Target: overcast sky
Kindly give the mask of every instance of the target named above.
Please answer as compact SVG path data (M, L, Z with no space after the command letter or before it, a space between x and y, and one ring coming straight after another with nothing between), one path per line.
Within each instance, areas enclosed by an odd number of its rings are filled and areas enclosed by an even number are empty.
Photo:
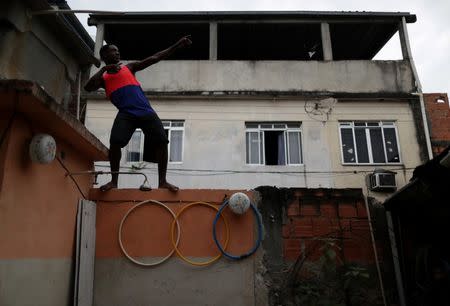
M417 22L413 24L408 24L408 31L413 55L424 92L443 92L450 93L450 17L450 0L376 0L372 1L364 0L315 0L311 1L291 0L169 0L162 1L153 0L66 0L72 9L108 10L119 11L263 11L267 10L274 11L282 10L315 11L360 11L409 12L417 16ZM397 34L376 57L376 59L398 59L402 57ZM77 14L78 17L92 35L95 35L95 27L87 27L87 14Z

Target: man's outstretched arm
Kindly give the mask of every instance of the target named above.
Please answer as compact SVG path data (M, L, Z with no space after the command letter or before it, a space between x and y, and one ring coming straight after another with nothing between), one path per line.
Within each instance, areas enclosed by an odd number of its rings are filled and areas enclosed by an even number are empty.
M190 39L190 35L189 35L182 38L176 43L168 48L157 53L140 61L132 62L127 64L127 65L131 72L135 73L136 72L144 69L170 56L173 52L179 48L185 47L191 45L192 41Z

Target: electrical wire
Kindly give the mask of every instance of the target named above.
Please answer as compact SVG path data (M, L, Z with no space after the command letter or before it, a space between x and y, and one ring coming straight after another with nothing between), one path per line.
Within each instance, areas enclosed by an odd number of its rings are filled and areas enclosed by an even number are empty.
M338 171L340 170L332 171L270 171L243 170L211 169L167 169L168 172L178 171L181 172L196 172L205 173L228 174L252 173L255 174L295 174L299 175L304 174L353 174L372 173L374 170L346 170ZM414 170L415 167L406 167L402 168L394 168L388 170L392 171ZM145 169L149 171L157 171L157 169L143 167L139 169ZM96 165L96 167L107 168L111 167L108 165ZM119 168L132 169L134 168L131 166L122 166ZM366 166L371 166L370 164Z
M67 174L72 180L76 186L78 190L84 199L88 199L87 198L81 189L79 185L75 179L74 179L69 170L57 155L56 158L59 163L63 168L66 172L66 176Z
M258 237L256 242L252 249L248 252L240 255L233 255L225 251L226 247L222 247L217 239L216 228L216 224L220 216L222 216L222 211L229 205L229 200L225 200L223 204L218 211L214 220L213 225L213 237L216 244L219 249L224 256L230 259L234 260L238 260L246 258L254 254L259 247L261 243L262 239L262 224L260 214L254 204L250 202L250 206L255 216L257 222L258 230Z
M213 209L217 211L217 213L213 227L213 231L215 231L215 224L220 216L224 220L226 231L226 236L224 245L224 249L226 249L228 245L229 239L229 227L227 219L222 215L217 207L211 204L204 202L192 202L181 209L177 214L172 224L171 231L171 236L172 244L177 254L181 259L190 264L196 266L204 266L209 265L220 259L223 253L222 249L220 249L221 252L216 256L209 260L204 262L196 262L189 259L182 254L178 248L175 242L174 237L174 229L175 221L177 221L183 212L193 206L199 205L208 207ZM180 230L178 227L178 235L180 235ZM217 240L214 235L214 240Z
M171 257L177 247L179 243L180 237L180 228L179 223L174 213L169 207L162 203L158 201L149 199L151 200L146 200L141 202L137 204L127 211L127 212L122 219L120 223L118 234L118 238L120 247L125 256L131 261L136 264L140 266L150 267L158 265L164 262ZM144 204L150 204L159 205L166 209L171 214L174 219L172 226L176 223L177 225L178 233L176 241L173 240L174 249L172 249L170 253L163 258L155 262L151 263L146 263L138 260L129 255L125 248L123 244L122 237L122 231L123 225L126 219L132 211ZM172 230L172 238L173 236L173 228Z

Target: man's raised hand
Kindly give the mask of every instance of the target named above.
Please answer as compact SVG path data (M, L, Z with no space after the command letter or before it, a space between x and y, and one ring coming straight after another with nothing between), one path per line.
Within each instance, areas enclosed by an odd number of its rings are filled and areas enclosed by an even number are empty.
M191 35L189 35L182 37L178 42L178 44L182 47L190 46L192 44Z
M107 71L109 73L114 73L118 72L121 68L121 63L117 63L115 64L110 64L106 65L103 67L104 71Z

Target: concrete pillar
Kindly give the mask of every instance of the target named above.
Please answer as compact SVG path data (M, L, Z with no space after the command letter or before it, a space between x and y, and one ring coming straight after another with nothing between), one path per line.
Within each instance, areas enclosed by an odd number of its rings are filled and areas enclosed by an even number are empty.
M96 58L100 59L99 51L103 44L104 38L104 24L98 24L97 26L97 30L96 34L94 51L94 55ZM93 65L92 64L90 71L90 76L94 75L98 70L98 68Z
M404 17L403 17L401 22L399 22L399 33L401 48L404 61L405 60L407 60L412 59L412 55L410 47L409 39L407 29L406 21Z
M209 59L212 60L217 60L217 22L210 22L210 32L209 51Z
M99 52L101 47L102 47L104 39L104 24L98 24L97 27L97 29L95 41L94 56L98 58L100 58Z
M321 36L322 42L323 54L324 60L333 60L332 48L330 32L329 23L323 22L321 24Z

